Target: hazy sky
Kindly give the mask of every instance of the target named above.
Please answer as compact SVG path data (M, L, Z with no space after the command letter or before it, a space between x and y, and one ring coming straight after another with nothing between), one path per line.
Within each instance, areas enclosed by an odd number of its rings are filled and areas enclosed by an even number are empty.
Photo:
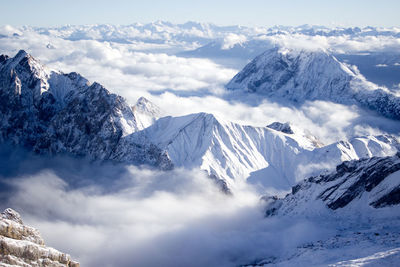
M181 0L155 0L147 1L125 0L0 0L2 13L0 17L0 25L8 24L17 26L21 25L48 26L71 24L98 24L102 23L121 24L129 24L135 22L149 22L157 20L164 20L178 23L182 23L191 20L203 22L211 22L222 25L238 24L242 25L259 26L315 24L323 25L364 26L368 25L379 26L400 26L400 18L398 14L400 10L400 0L394 0L328 0L211 0L199 0L195 1Z

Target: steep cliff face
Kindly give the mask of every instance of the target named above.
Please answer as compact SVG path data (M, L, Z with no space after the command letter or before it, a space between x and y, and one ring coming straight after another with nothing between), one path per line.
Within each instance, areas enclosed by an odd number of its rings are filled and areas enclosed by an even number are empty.
M388 207L394 207L400 205L400 152L395 155L390 157L374 157L366 159L347 161L337 166L335 171L327 174L323 174L309 178L298 184L292 188L292 193L281 199L270 199L267 211L267 215L281 214L282 215L305 214L319 214L326 208L337 211L337 215L352 213L366 213L363 215L368 217L368 211Z
M0 216L0 266L22 266L26 267L30 266L75 267L79 267L79 263L73 261L69 255L58 251L54 248L46 247L44 241L37 230L31 227L24 225L19 214L15 211L11 209L6 209Z
M40 153L64 153L104 160L108 159L137 164L157 165L161 161L163 164L162 168L172 168L168 156L155 146L145 141L141 143L125 142L125 137L144 128L149 123L146 121L142 122L138 119L138 115L142 115L146 106L140 101L141 112L134 112L122 97L111 93L99 84L95 83L91 84L77 73L65 74L49 70L24 51L20 51L13 59L3 55L0 65L0 112L3 118L0 123L0 133L1 141L8 141L28 148ZM147 114L146 120L150 119L152 114ZM128 153L130 157L120 157Z
M400 119L400 98L394 94L368 81L354 69L340 62L333 56L324 51L312 51L277 48L273 48L258 56L233 78L226 86L230 90L239 90L263 94L267 97L279 98L296 103L302 103L308 100L324 100L344 104L356 104L368 109L373 110L388 118Z
M318 266L397 266L400 258L399 226L400 216L400 152L390 157L375 157L367 159L348 161L338 165L334 171L305 179L292 188L292 192L283 198L267 196L263 198L266 204L266 216L273 220L285 222L290 221L310 222L314 226L304 232L308 237L314 235L314 230L319 228L332 232L315 240L311 238L291 251L287 251L282 255L259 261L257 266L301 266L305 265ZM303 227L298 228L303 232Z

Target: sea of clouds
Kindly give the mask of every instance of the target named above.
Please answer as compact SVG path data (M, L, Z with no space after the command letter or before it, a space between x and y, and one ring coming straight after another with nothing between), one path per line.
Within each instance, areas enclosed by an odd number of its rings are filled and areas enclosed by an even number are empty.
M234 195L224 194L202 171L177 169L169 172L162 172L137 166L90 162L80 159L64 157L46 157L33 155L24 151L2 146L0 180L1 195L6 198L1 202L0 208L12 207L22 214L24 222L39 229L47 244L70 254L81 262L81 266L237 266L270 257L277 257L292 250L301 243L317 240L336 233L333 228L317 225L313 222L305 219L289 220L266 219L264 213L265 205L251 187L244 187Z
M82 266L237 266L261 259L278 257L305 242L317 240L333 234L333 230L304 219L283 221L264 217L264 205L258 193L249 186L245 186L233 195L224 195L202 171L177 169L169 172L162 172L142 167L91 162L63 157L51 158L41 157L3 147L0 151L1 208L12 207L21 213L25 222L39 229L48 244L71 254L81 262ZM173 28L162 34L147 29L141 32L131 31L141 37L136 41L125 42L94 31L76 27L46 30L23 27L18 29L4 25L0 30L0 54L14 55L22 48L52 69L68 72L78 72L90 80L99 82L112 92L122 95L133 105L139 97L144 96L161 107L165 114L177 116L198 112L212 113L226 120L257 126L265 126L275 121L290 122L316 136L325 144L356 135L400 132L400 125L353 107L322 101L307 102L300 106L293 106L261 99L254 95L226 92L224 85L243 67L242 63L228 66L208 58L182 56L178 53L196 48L216 39L224 50L243 44L255 36L246 36L246 31L214 33L208 27L201 31L190 28L177 35ZM391 51L400 48L399 38L392 36L347 37L343 36L310 36L298 34L267 36L256 30L258 41L265 41L266 48L278 45L356 53L368 51Z
M400 43L400 39L395 34L378 36L311 36L300 34L254 35L257 31L242 31L238 33L227 31L212 33L209 28L203 29L204 35L184 29L178 34L176 28L166 25L164 31L169 34L163 35L156 31L148 36L157 36L147 40L141 35L133 34L129 42L116 42L112 35L106 40L108 30L115 34L116 27L97 26L56 28L48 31L24 27L17 29L10 26L3 26L0 30L1 37L0 52L12 56L20 49L24 49L52 69L68 72L78 72L91 81L99 82L112 92L122 95L133 105L139 97L144 96L161 107L167 115L179 116L197 112L205 112L212 113L227 120L249 125L264 126L275 121L290 122L316 136L324 143L329 143L357 135L378 134L387 132L393 133L399 130L392 121L379 119L373 114L368 114L356 108L322 101L308 102L300 106L295 106L263 100L248 94L228 93L224 86L243 67L243 63L228 66L216 63L212 58L180 56L180 52L193 48L197 44L221 40L221 50L228 49L236 44L241 45L248 39L261 40L266 49L276 45L308 49L322 49L345 53L397 51ZM160 52L155 46L163 46L164 52ZM182 41L182 36L186 36L187 40ZM136 37L138 42L131 41Z

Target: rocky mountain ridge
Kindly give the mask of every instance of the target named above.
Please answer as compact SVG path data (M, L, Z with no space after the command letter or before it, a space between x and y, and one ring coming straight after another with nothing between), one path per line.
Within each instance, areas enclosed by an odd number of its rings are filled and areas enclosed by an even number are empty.
M11 209L6 209L0 216L0 266L22 266L26 267L31 266L74 267L80 267L79 263L73 261L69 255L58 251L55 249L45 246L44 241L40 235L39 231L31 227L24 225L20 216L17 212Z
M94 159L107 160L113 160L138 164L146 164L167 169L173 168L167 155L153 145L146 142L138 143L124 142L125 137L144 128L143 123L137 121L137 115L142 113L134 112L122 97L111 93L98 83L89 84L89 82L77 73L65 74L48 70L38 61L21 49L13 59L3 55L0 65L0 112L3 118L0 127L0 141L9 141L17 145L21 145L40 153L68 153L79 156L87 156Z
M400 145L396 138L388 135L357 137L347 141L342 141L324 146L314 137L304 133L299 129L293 130L289 124L274 123L266 127L260 127L246 126L226 121L206 113L199 113L178 117L163 117L142 132L150 141L167 152L174 165L187 168L199 168L205 170L210 174L226 181L229 187L235 187L237 183L246 181L266 187L288 189L298 181L327 169L332 169L338 164L344 161L375 156L386 156L395 154Z
M24 51L20 51L13 59L3 55L0 65L0 113L2 117L0 128L0 141L19 145L39 153L56 154L65 153L77 156L88 157L95 160L109 160L132 164L143 164L167 170L176 166L189 169L198 168L207 171L210 176L223 181L233 188L239 183L248 182L265 187L286 190L308 175L314 175L323 170L330 169L343 161L378 156L387 156L395 154L399 146L398 139L389 135L359 137L324 146L314 137L289 125L276 122L265 127L246 126L226 121L206 113L192 114L179 117L163 117L162 111L152 103L144 98L140 98L134 107L130 107L123 97L111 93L98 83L91 84L84 78L76 73L65 74L49 70L38 61Z
M399 205L400 201L400 154L399 152L393 156L387 157L374 157L365 159L346 161L338 165L335 170L329 173L319 175L308 178L294 186L290 194L281 199L275 198L270 198L267 210L267 216L278 215L313 214L320 214L322 210L331 209L329 210L338 211L339 215L343 210L350 213L356 210L359 213L368 210L372 210Z

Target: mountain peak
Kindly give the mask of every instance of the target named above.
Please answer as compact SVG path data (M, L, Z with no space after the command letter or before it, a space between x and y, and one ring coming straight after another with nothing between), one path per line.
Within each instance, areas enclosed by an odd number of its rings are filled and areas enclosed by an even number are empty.
M294 134L294 133L289 123L288 122L284 123L278 122L274 122L270 124L267 127L284 133L289 134Z
M159 149L153 145L145 142L139 144L126 141L126 137L137 131L143 129L143 123L132 110L123 97L111 93L99 83L90 84L87 80L77 73L66 74L54 71L48 72L42 64L27 53L22 50L14 57L7 59L0 66L0 101L6 105L1 105L0 114L3 119L0 123L0 141L8 141L39 153L69 153L73 155L84 156L94 159L106 160L110 159L118 161L152 165L159 167L169 167L168 157ZM146 106L150 105L149 101Z
M132 110L134 114L137 119L137 123L138 129L144 129L150 126L151 125L158 119L164 115L164 112L155 104L144 97L140 97L132 108Z
M283 48L277 47L266 51L257 57L247 65L225 86L229 90L240 90L254 93L258 93L270 98L281 99L295 103L302 103L306 101L321 100L350 105L356 104L365 108L376 111L382 115L391 118L400 119L400 98L387 90L380 88L376 85L366 80L363 76L356 72L346 65L337 60L334 56L323 50L311 50Z
M157 117L160 117L161 113L162 113L160 108L152 102L148 100L148 99L144 97L140 97L137 101L135 105L134 104L133 109L139 112Z
M17 54L16 53L15 58L21 58L25 57L30 56L25 50L21 49L22 50L19 50Z
M6 61L9 57L8 55L1 54L0 57L0 64L1 64Z
M334 57L323 50L310 51L310 50L299 49L279 48L277 47L266 51L257 57L251 62L228 83L227 88L234 91L238 89L260 93L271 96L278 96L288 98L296 102L301 102L318 98L328 98L328 94L333 90L345 90L354 75L349 69L342 64ZM336 81L333 85L333 81Z
M0 215L2 219L5 219L10 220L20 224L23 224L20 214L14 210L10 208L6 208Z

